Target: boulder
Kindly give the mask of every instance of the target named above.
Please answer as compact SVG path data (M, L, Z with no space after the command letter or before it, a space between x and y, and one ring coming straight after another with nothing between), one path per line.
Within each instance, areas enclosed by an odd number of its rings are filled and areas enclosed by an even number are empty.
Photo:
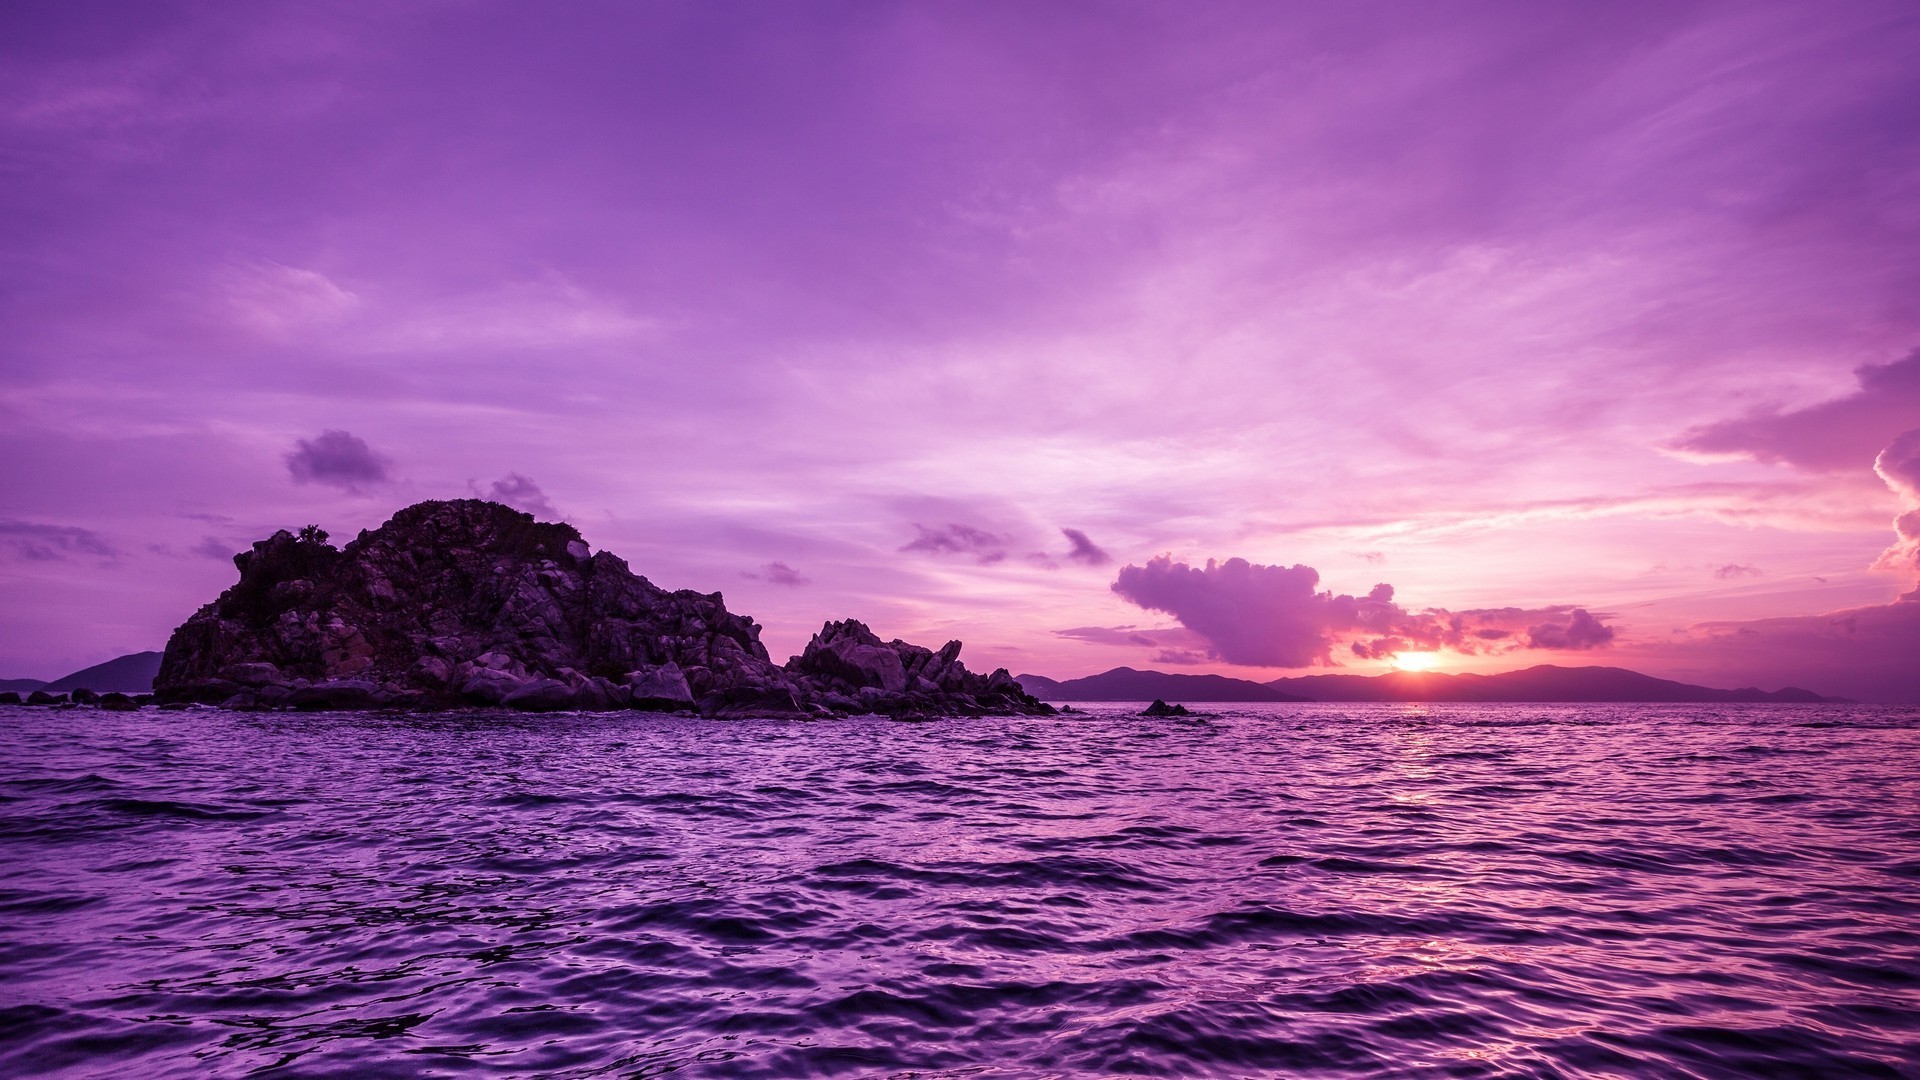
M535 678L524 683L502 698L500 704L505 707L522 711L537 712L571 710L577 708L577 694L575 689L562 680L550 678Z
M70 691L70 700L77 704L98 704L100 695L85 687L78 687Z
M484 667L472 670L460 684L458 693L467 702L480 705L496 705L502 703L506 698L524 685L526 681L507 672Z
M109 692L101 695L98 704L100 708L110 711L133 711L140 708L131 696L120 692Z
M288 690L285 703L297 709L313 711L341 711L367 709L381 704L379 685L367 680L340 679L323 681L304 687ZM257 694L250 693L245 696L256 705L263 703Z
M228 681L243 687L256 687L274 685L285 685L291 680L279 667L271 663L255 662L230 665L221 671L221 676Z
M22 703L22 699L19 693L15 691L0 691L0 705L18 705Z
M1139 715L1158 717L1190 715L1189 710L1183 705L1170 705L1162 699L1156 699Z
M695 701L684 672L677 664L669 663L628 672L625 680L633 708L653 710L672 710L693 708Z
M25 704L39 706L53 706L68 702L67 694L51 694L43 690L35 690L30 693L25 700Z

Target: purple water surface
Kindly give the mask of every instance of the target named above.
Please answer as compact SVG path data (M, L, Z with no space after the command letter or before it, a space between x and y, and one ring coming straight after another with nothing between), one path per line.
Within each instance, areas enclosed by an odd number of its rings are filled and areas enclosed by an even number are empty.
M283 1071L288 1075L801 1076L805 1075L1920 1076L1920 709L1844 706L1230 705L1196 719L1144 720L1111 705L1048 720L721 722L630 714L581 716L260 714L0 708L0 1074L194 1076Z

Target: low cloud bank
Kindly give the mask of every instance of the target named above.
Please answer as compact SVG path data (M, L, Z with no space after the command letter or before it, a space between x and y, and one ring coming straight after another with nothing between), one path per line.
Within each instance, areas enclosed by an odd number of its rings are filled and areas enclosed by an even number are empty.
M1334 650L1343 640L1353 657L1381 659L1402 652L1447 648L1460 653L1502 653L1519 649L1590 650L1611 644L1615 630L1583 608L1569 607L1410 611L1396 602L1392 585L1382 583L1362 597L1319 590L1319 574L1313 567L1254 564L1244 559L1210 560L1200 568L1159 555L1142 566L1123 566L1111 587L1116 594L1144 608L1168 613L1202 639L1207 657L1236 665L1293 668L1334 665Z

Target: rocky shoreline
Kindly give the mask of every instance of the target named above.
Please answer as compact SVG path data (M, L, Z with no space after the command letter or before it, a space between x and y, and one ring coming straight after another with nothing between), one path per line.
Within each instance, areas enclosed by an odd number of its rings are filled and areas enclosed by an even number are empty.
M593 553L572 525L542 522L502 504L470 499L418 503L338 550L314 530L277 533L235 557L241 579L173 632L162 659L153 694L160 705L198 703L234 709L440 709L486 707L533 711L637 709L714 716L834 716L875 713L893 716L1046 715L1055 710L1025 693L1004 668L982 676L959 662L960 641L935 650L897 640L883 641L858 620L830 622L784 666L772 663L751 618L728 612L720 594L661 590L609 552Z

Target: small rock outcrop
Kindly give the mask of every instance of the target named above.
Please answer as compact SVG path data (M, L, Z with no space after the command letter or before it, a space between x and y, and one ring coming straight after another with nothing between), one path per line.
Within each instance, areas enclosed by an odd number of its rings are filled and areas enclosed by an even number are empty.
M199 702L237 708L353 709L500 706L531 711L631 709L696 711L706 715L885 713L895 715L1041 714L1052 710L1022 691L1003 669L985 677L965 670L956 641L937 652L898 641L884 643L857 621L830 623L785 667L772 664L752 619L727 611L720 595L660 589L608 552L593 553L572 525L541 522L497 502L460 500L417 503L340 549L282 531L235 557L241 580L177 629L168 642L153 689L161 703Z
M1154 717L1179 716L1187 716L1192 714L1184 705L1178 704L1170 705L1162 699L1156 699L1145 708L1140 715Z

